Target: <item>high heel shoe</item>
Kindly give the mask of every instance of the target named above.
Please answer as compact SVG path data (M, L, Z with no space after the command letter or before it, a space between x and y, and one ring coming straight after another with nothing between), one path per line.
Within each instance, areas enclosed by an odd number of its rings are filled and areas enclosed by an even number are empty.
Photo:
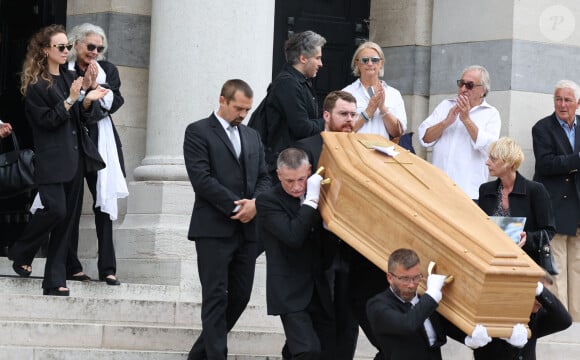
M108 285L116 286L121 284L119 280L117 279L115 275L110 274L110 275L99 276L99 278L101 281L105 281L107 284ZM113 278L108 277L110 276L113 276Z
M28 277L30 276L32 271L26 269L22 267L24 266L28 266L30 265L23 264L19 264L13 263L12 267L15 272L21 277Z
M70 290L68 289L64 290L60 290L60 288L56 287L58 288L49 288L43 289L43 295L56 296L69 296L70 294Z

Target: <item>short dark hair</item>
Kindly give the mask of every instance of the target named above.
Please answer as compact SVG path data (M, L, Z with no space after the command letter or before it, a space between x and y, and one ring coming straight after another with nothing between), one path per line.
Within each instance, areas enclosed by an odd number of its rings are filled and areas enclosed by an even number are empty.
M231 79L226 81L222 87L220 95L224 97L228 101L233 100L235 95L236 91L240 91L248 98L253 98L253 91L249 85L244 81L240 79Z
M356 99L351 93L340 90L330 92L325 98L323 106L323 110L326 111L331 112L335 106L338 99L340 99L350 103L356 103Z
M396 250L389 256L388 263L388 271L393 273L398 265L403 266L405 270L409 269L415 266L421 262L416 252L410 249L401 248Z
M284 44L285 57L288 64L293 65L299 62L300 55L303 55L308 58L313 57L318 48L324 46L326 39L320 35L312 31L308 30L303 32L293 34Z
M304 165L310 164L308 156L305 151L297 148L287 148L280 153L277 159L277 168L280 169L283 167L290 169L297 169Z

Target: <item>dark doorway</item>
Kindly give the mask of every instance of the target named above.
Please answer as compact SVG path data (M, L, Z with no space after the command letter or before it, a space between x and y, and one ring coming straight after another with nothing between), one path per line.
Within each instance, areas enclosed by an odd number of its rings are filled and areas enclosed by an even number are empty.
M20 83L19 77L26 52L27 43L31 35L44 26L54 23L66 25L66 0L0 0L0 119L11 124L22 148L33 148L31 132L24 115L23 102L19 90ZM6 247L12 243L21 233L28 219L28 210L32 199L32 194L23 194L7 199L0 199L0 255L4 255ZM12 143L5 140L0 143L1 152L12 150Z
M322 54L323 68L319 71L314 83L320 106L322 105L322 100L330 91L341 89L354 80L350 67L351 58L357 46L369 37L368 20L370 12L370 0L276 0L275 11L273 62L273 78L280 71L285 62L283 46L289 35L295 32L310 30L314 31L325 37L327 41Z

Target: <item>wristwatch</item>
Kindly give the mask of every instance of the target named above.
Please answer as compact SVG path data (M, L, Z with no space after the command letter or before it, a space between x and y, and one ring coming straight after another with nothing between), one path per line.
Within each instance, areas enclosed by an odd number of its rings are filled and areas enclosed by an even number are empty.
M77 100L78 102L82 102L84 99L86 94L85 90L81 89L80 92L80 94Z
M68 105L73 106L75 102L69 97L68 96L65 100L65 101Z

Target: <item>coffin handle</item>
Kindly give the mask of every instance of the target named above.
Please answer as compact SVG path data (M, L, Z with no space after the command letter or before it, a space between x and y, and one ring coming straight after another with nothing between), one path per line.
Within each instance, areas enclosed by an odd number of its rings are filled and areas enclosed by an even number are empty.
M433 261L430 261L429 265L428 266L428 275L431 275L433 272L436 265L437 264ZM445 284L449 284L449 283L453 282L454 278L452 275L447 275L445 280Z
M321 181L321 185L323 185L330 184L332 180L330 178L326 178ZM325 170L324 166L321 166L317 169L316 174L321 175L322 175Z

